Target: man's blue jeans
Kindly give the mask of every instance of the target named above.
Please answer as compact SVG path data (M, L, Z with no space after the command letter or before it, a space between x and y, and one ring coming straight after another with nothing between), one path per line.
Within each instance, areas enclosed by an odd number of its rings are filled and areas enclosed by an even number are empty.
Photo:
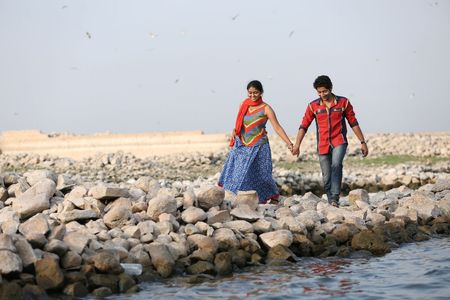
M336 147L331 147L329 153L324 155L319 155L319 159L323 177L324 189L327 195L329 203L334 202L339 202L339 196L341 191L341 187L343 172L343 161L347 148L347 144L343 144Z

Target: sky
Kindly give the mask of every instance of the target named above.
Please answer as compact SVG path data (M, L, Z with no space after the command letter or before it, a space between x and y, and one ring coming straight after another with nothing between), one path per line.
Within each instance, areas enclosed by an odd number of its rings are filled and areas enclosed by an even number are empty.
M70 0L0 0L0 131L38 129L47 133L63 132L89 134L98 132L129 133L165 131L201 130L207 133L231 132L239 105L246 96L246 85L250 80L259 79L264 85L264 99L275 111L279 121L289 135L296 134L307 104L318 97L311 83L319 75L329 75L333 82L333 93L350 99L363 132L372 133L450 131L450 0L339 0L284 1L252 0L164 0L158 1Z

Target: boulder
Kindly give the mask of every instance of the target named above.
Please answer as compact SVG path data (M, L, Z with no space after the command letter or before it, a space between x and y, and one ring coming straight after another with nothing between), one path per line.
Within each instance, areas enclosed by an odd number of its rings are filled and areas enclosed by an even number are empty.
M96 269L97 270L102 273L106 273L119 274L123 272L123 268L121 267L119 259L114 255L111 253L107 251L101 251L92 257L91 259Z
M246 204L240 204L239 206L231 210L230 214L234 217L238 219L247 221L252 222L257 220L263 217L260 213L251 208Z
M390 251L389 245L385 244L383 236L378 235L371 231L367 230L363 230L353 236L351 243L352 248L355 250L367 250L376 255L382 255Z
M356 206L356 201L361 201L366 203L370 203L369 202L370 199L367 191L363 189L356 189L349 192L348 198L350 205L355 206Z
M198 205L205 210L209 210L212 207L221 205L223 201L225 196L225 192L223 188L219 187L212 187L198 194L197 197Z
M195 207L192 206L183 211L183 212L181 216L182 220L186 223L196 224L198 221L204 221L207 217L207 215L202 209Z
M101 200L111 200L116 199L122 197L128 197L128 190L124 188L109 187L107 186L102 185L98 185L94 187L93 187L89 190L88 195L89 195L96 199Z
M293 237L292 233L288 230L278 230L274 231L261 234L259 237L263 243L263 244L269 248L275 247L277 245L283 245L287 247L291 245L293 241Z
M219 250L223 250L221 251L232 249L236 249L238 248L240 244L234 233L231 229L227 228L220 228L216 230L215 230L213 234L213 238L218 242Z
M167 246L163 244L152 242L148 247L148 251L150 255L153 265L157 271L161 276L165 278L170 276L174 270L175 262Z
M49 289L55 289L59 288L63 285L64 281L64 276L62 271L59 266L58 260L51 257L46 257L36 261L35 265L36 279L36 283L42 288L46 290Z
M43 179L15 199L12 206L13 210L17 212L22 220L23 219L41 212L49 208L50 204L49 200L56 190L55 182L49 179Z
M175 213L177 209L177 204L175 199L173 196L161 194L157 194L159 195L152 199L151 199L148 204L147 214L150 218L151 220L156 221L157 221L159 217L162 213L175 214Z
M253 190L249 191L238 191L236 200L235 204L238 208L241 205L247 205L251 210L255 210L257 209L259 204L259 200L257 192Z

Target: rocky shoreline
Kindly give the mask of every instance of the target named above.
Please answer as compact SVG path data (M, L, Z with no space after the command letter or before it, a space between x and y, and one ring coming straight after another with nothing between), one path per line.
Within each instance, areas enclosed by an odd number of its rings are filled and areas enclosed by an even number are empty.
M281 205L259 205L256 192L248 191L235 195L207 182L176 182L169 187L162 186L158 181L145 176L119 184L81 181L79 177L46 170L34 170L22 174L7 173L0 176L0 259L1 286L0 293L2 299L39 298L52 293L83 297L89 294L102 297L117 293L129 293L138 291L140 282L177 275L189 275L193 282L203 276L225 275L249 265L277 263L281 261L294 261L303 256L326 256L355 257L363 255L383 255L402 243L425 240L437 234L450 234L450 181L445 177L414 190L403 185L383 192L370 193L362 189L351 190L339 208L332 207L323 199L311 193L282 198Z

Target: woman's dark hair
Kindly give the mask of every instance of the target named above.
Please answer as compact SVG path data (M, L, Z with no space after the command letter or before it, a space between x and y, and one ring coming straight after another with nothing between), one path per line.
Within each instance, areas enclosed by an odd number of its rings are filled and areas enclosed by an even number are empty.
M252 87L258 90L259 92L264 93L263 87L261 82L257 80L252 80L254 81L250 81L247 86L247 90L251 87Z
M321 75L316 78L313 84L314 88L316 89L320 87L323 87L329 90L332 90L333 85L331 80L328 76L324 75Z

